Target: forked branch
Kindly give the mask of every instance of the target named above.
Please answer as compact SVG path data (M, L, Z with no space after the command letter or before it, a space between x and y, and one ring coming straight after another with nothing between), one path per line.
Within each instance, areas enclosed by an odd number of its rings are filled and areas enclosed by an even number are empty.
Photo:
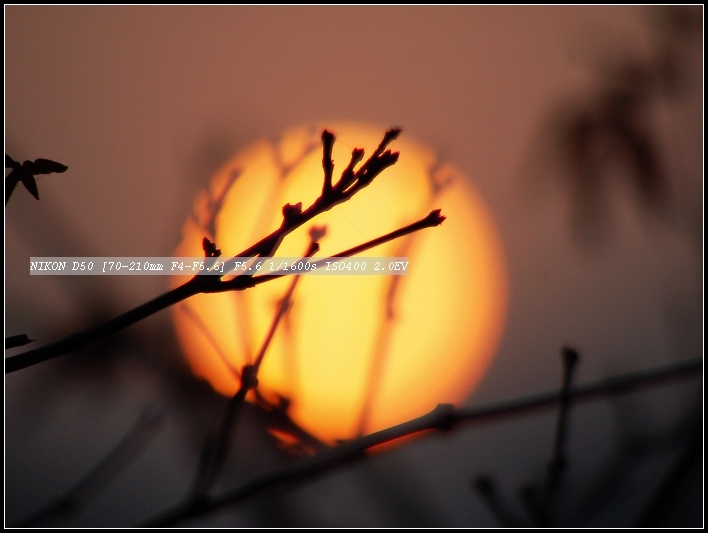
M399 134L401 129L391 129L386 132L382 140L369 158L355 171L356 166L364 158L364 149L355 148L352 152L350 161L336 184L332 182L333 164L331 157L335 136L327 130L322 133L324 178L322 194L304 211L301 203L285 205L282 210L283 218L280 227L236 256L225 262L224 271L229 274L238 259L244 257L268 257L274 254L286 236L320 214L349 199L360 190L366 187L384 170L397 162L399 154L386 148ZM187 282L117 317L47 345L5 359L5 374L10 373L82 348L102 338L117 332L161 310L200 293L214 293L246 289L278 277L270 275L256 276L243 275L225 280L220 275L205 275L197 274ZM339 258L357 254L394 239L421 229L440 225L446 219L435 209L429 215L414 223L333 256ZM217 257L220 253L215 244L207 240L203 243L206 257Z
M480 408L457 408L449 404L441 404L427 414L392 427L354 439L319 453L287 468L255 478L241 486L218 496L208 497L176 506L149 520L145 525L151 527L166 527L186 519L210 513L245 500L274 487L300 483L337 468L365 458L368 450L404 437L433 430L448 431L458 426L499 420L557 406L559 402L559 391L550 391L533 396L519 398ZM667 365L662 367L625 374L575 387L566 391L566 398L575 402L592 400L610 394L619 394L701 374L703 367L702 358Z

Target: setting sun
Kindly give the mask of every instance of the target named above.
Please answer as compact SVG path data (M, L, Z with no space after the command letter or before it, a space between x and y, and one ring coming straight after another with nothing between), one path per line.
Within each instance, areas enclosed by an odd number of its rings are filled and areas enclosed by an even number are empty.
M316 257L325 257L397 229L440 207L447 218L441 226L419 232L371 249L367 256L408 256L409 264L407 276L302 276L293 296L292 306L275 333L259 372L259 393L274 404L280 397L289 400L288 413L298 425L324 441L347 439L384 428L430 411L439 403L461 403L485 374L497 348L505 321L507 302L507 277L502 244L490 214L465 177L454 166L438 161L433 151L407 138L405 131L390 147L401 154L398 163L384 171L369 187L287 236L276 255L286 257L303 256L309 241L308 233L313 225L328 227ZM325 126L337 136L333 154L335 182L348 163L352 149L361 146L369 155L380 140L385 129L358 124L319 124L288 130L276 144L263 140L238 153L215 174L207 191L201 192L183 229L183 239L173 255L184 257L200 256L202 237L210 237L228 258L280 226L282 205L302 202L305 208L321 193L323 176L320 134ZM193 374L208 381L220 394L233 395L239 384L238 371L255 357L292 278L286 277L242 292L198 295L175 306L174 315L178 336ZM172 277L175 285L185 280Z

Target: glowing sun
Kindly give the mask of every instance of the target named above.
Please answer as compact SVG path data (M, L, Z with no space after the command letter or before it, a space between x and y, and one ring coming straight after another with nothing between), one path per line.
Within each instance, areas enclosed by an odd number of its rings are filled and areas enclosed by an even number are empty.
M407 138L405 131L390 147L400 153L400 160L350 200L321 215L286 238L276 255L286 257L302 256L309 241L308 232L313 225L327 225L318 258L334 254L418 220L437 207L448 218L441 226L418 232L368 251L367 256L409 256L408 276L302 276L296 289L290 310L275 333L259 372L259 393L271 402L288 399L288 413L299 426L326 442L375 431L428 412L441 402L458 404L468 396L487 370L501 337L507 306L507 274L501 242L490 214L465 177L452 165L438 162L433 151ZM325 126L337 136L333 152L335 181L349 162L352 148L360 147L370 154L380 141L385 128L356 124L319 124L287 130L277 144L262 140L238 153L214 175L208 190L198 195L175 256L202 257L201 241L207 235L229 258L281 225L283 205L301 202L305 208L321 193L323 177L320 135ZM180 342L194 375L207 380L220 394L233 395L239 384L238 371L255 357L266 336L277 307L293 278L285 277L242 292L199 295L174 306L174 318Z

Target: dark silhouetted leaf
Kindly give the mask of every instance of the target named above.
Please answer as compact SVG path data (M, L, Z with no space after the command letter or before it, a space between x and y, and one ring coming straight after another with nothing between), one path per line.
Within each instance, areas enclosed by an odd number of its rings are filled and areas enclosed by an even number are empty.
M28 191L39 201L39 193L36 181L33 175L28 173L23 173L21 177L23 184Z
M21 181L27 190L39 201L39 193L36 180L34 176L39 175L55 173L62 173L66 171L68 167L60 163L51 160L39 158L34 161L26 161L21 165L5 153L5 167L13 169L6 178L6 182L5 186L6 192L5 203L7 204L11 195L17 184Z
M6 177L5 188L5 204L7 205L9 199L11 195L18 183L19 183L20 179L19 175L20 171L14 170Z
M42 174L58 173L62 173L66 171L68 167L60 163L51 160L45 159L40 158L31 163L32 168L31 172L35 175Z

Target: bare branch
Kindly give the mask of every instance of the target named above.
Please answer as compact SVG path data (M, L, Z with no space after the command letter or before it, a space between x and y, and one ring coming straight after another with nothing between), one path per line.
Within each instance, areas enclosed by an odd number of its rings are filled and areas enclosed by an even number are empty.
M440 225L447 218L440 214L441 210L438 209L433 211L426 217L409 225L344 251L314 262L313 264L318 268L335 259L353 256L385 243L423 229ZM280 277L291 274L298 275L297 271L289 271L288 273L270 274L266 274L252 277L246 276L240 276L228 281L221 282L221 289L212 292L221 292L227 290L243 290Z
M364 436L329 449L290 467L255 479L238 488L219 496L177 506L148 521L147 526L167 526L188 518L199 516L242 501L273 487L301 482L346 464L352 463L367 457L366 451L383 444L411 435L432 430L447 431L461 424L481 423L555 407L560 399L556 390L532 396L516 399L481 408L456 408L449 404L440 404L430 413L384 430ZM656 368L622 375L580 386L568 392L568 397L576 401L587 401L609 394L628 392L637 388L662 384L667 381L693 376L700 373L703 367L703 360L699 358Z
M230 443L232 430L238 419L243 404L249 391L257 388L258 384L257 374L261 364L270 345L276 330L290 303L291 299L300 277L294 277L275 315L257 356L253 364L245 365L241 372L241 384L239 389L230 401L216 437L206 443L197 473L191 498L197 500L202 498L207 492L215 480L225 458ZM316 242L311 241L304 257L310 257L319 250L319 246Z
M47 360L82 348L93 342L123 329L163 309L199 293L212 293L246 289L271 279L266 276L253 277L242 275L227 281L222 280L221 276L198 274L184 284L119 316L104 323L74 334L53 343L5 359L5 373L11 373ZM352 160L337 184L327 188L327 168L322 193L304 212L301 203L284 205L282 225L270 234L225 262L224 270L230 273L237 259L244 257L267 256L273 255L284 238L290 233L318 215L347 200L357 192L370 184L375 177L398 160L398 154L385 149L400 133L400 129L390 129L370 158L356 171L352 169L363 156L363 150L355 149L352 154ZM332 257L344 257L355 254L422 228L439 225L444 219L439 210L430 213L426 218L411 225L341 253ZM219 257L221 251L206 237L202 243L206 258ZM327 146L334 142L334 136L325 131L323 138L325 160L332 150Z

